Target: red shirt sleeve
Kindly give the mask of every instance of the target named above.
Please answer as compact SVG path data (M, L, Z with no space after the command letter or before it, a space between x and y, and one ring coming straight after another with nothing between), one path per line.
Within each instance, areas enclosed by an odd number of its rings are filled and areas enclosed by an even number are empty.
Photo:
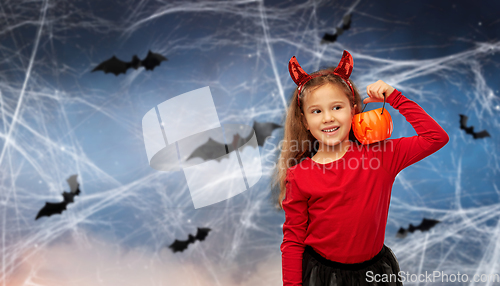
M388 98L386 102L399 111L413 127L418 135L411 137L404 137L396 139L390 139L385 142L385 154L391 157L389 160L383 160L383 166L395 176L402 170L408 166L421 160L437 151L447 144L449 137L443 128L416 103L403 96L399 91L395 89Z
M283 241L281 245L282 259L283 286L302 286L302 264L303 254L305 247L304 242L308 225L308 198L303 195L297 186L292 170L288 169L286 179L286 194L282 203L285 214L285 221L283 225Z

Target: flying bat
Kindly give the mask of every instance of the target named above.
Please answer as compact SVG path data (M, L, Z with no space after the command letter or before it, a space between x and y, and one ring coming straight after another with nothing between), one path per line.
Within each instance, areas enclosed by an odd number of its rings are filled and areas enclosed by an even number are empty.
M272 133L275 129L283 127L280 125L275 123L269 122L258 122L254 121L253 128L255 131L258 146L264 146L266 140ZM238 133L235 137L231 145L236 149L242 146L250 140L253 134L251 133L246 137L240 137Z
M258 122L254 121L253 129L254 129L256 134L257 140L259 146L263 146L267 137L271 136L272 133L275 129L283 127L282 126L271 122Z
M199 157L206 161L208 160L217 159L218 161L222 160L222 156L242 146L246 143L252 138L254 132L250 132L248 136L242 137L238 134L234 135L232 143L229 146L225 144L217 142L211 138L205 143L200 146L193 151L187 159L188 160L197 157ZM267 137L271 136L272 132L276 129L283 126L270 122L258 122L254 121L253 128L255 132L256 137L258 146L263 146Z
M142 66L147 70L154 70L155 67L160 65L161 61L167 61L167 58L160 54L149 51L145 59L141 61L135 54L133 57L131 62L125 62L119 59L114 56L107 60L101 63L91 71L93 72L101 70L107 73L112 73L117 76L122 73L125 74L129 68L137 69Z
M486 137L491 137L489 133L485 130L479 132L475 132L473 131L474 127L473 126L467 127L467 123L468 117L464 115L460 114L460 129L461 129L465 130L466 134L470 134L472 135L474 139L478 139Z
M229 153L227 145L214 140L211 138L209 138L208 141L201 145L193 151L190 155L185 161L198 157L206 161L214 159L218 161L222 160L222 156Z
M183 252L184 250L188 248L189 244L193 244L196 240L203 241L206 237L211 229L209 228L197 228L197 234L194 236L190 234L188 236L188 240L182 240L184 241L178 240L176 239L169 247L174 253L180 251L178 252Z
M70 192L63 192L62 194L63 198L63 202L54 203L46 202L44 207L39 211L35 219L36 220L43 216L50 216L54 214L61 214L66 208L67 204L75 202L73 197L80 194L79 185L77 181L77 175L71 175L67 180L68 184L70 187Z
M339 36L345 31L349 29L351 25L351 15L350 13L343 16L342 23L340 26L336 27L336 30L334 34L325 33L322 39L321 43L325 43L328 42L332 43L336 41L338 36Z
M401 227L396 235L396 237L402 238L406 237L406 236L408 232L412 233L416 230L425 231L427 231L434 227L436 224L440 222L441 221L436 220L423 218L422 222L417 226L412 226L414 225L410 224L408 229L405 229Z

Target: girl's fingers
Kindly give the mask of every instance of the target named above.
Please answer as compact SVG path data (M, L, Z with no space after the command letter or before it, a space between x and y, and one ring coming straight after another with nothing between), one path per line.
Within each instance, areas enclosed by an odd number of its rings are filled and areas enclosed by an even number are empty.
M367 92L370 97L376 97L377 95L377 84L375 83L370 85L369 84L368 91L369 92Z
M373 100L370 102L376 102L380 99L382 98L383 99L381 92L382 87L377 83L376 83L372 86L371 86L369 95Z
M367 86L367 91L366 89L367 94L371 97L372 96L371 93L372 84L371 84Z
M363 98L363 103L366 104L372 102L382 102L391 94L394 89L390 86L381 80L378 80L378 81L367 86L367 93L369 97L364 99Z
M381 85L379 85L377 89L377 96L380 100L381 97L383 100L383 86Z

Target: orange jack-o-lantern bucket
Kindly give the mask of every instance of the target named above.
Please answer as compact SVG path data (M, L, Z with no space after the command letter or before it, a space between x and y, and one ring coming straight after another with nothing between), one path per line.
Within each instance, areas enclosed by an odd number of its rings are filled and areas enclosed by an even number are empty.
M393 124L392 119L388 111L384 109L385 103L385 95L384 98L384 107L365 112L359 113L353 116L352 125L353 132L358 141L364 145L370 144L384 140L390 137L392 133L393 129Z

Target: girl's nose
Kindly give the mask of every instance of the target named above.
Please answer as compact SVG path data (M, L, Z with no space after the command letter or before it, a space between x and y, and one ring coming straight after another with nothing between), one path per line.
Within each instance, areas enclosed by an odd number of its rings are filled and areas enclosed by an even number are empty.
M335 119L333 115L329 113L325 112L323 117L323 121L324 123L332 121L336 120Z

